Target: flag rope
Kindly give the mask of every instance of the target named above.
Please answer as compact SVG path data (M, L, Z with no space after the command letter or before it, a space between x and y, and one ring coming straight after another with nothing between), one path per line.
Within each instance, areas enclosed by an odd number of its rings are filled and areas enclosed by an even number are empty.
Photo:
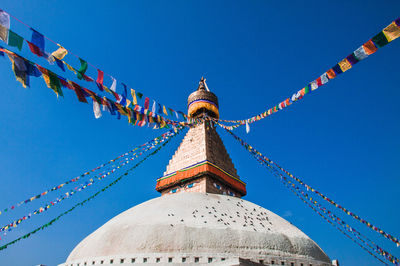
M19 241L27 238L41 230L46 228L54 223L67 214L71 212L77 208L84 205L89 201L93 199L103 192L107 190L114 185L121 181L123 177L128 175L132 171L136 168L151 156L155 154L168 143L172 138L163 143L156 149L145 157L140 161L132 167L127 170L112 182L105 186L89 197L82 201L77 203L72 207L66 211L62 213L45 224L28 233L9 242L1 246L0 247L0 251L5 249L11 245L15 244ZM175 137L184 128L180 127L176 129Z
M97 83L98 79L94 79L89 76L85 75L85 73L81 74L84 80L90 82L94 82L99 88L101 90L105 89L107 92L112 94L117 97L114 93L117 92L112 91L107 87L103 84L103 74L107 75L113 82L117 80L111 75L101 70L93 64L87 61L82 59L81 57L67 49L58 43L47 36L35 30L30 26L25 23L21 20L11 14L7 13L9 16L29 29L42 36L54 44L58 47L64 49L66 53L61 59L55 58L61 62L66 65L68 69L72 70L76 74L80 75L80 71L72 67L64 61L62 60L68 53L78 59L81 63L83 62L90 66L97 71L100 76L101 72L101 83ZM185 120L187 118L186 114L180 111L176 111L172 108L168 108L171 116L174 112L178 120L178 113L182 115ZM165 108L165 105L161 105L162 107L160 112L156 111L160 114L164 113L168 117L168 113ZM39 54L48 55L55 57L51 54L47 53L44 51L39 51ZM31 49L32 45L36 49L40 49L33 44L28 42ZM142 98L143 94L139 92L136 92L139 98ZM125 83L119 82L125 87L126 87Z
M229 130L224 129L229 133L243 146L258 160L261 160L270 165L275 165L277 170L278 169L305 187L308 191L310 190L315 193L316 190L307 185L299 179L294 177L294 176L275 163L275 162L269 159L254 148L248 144ZM375 245L377 250L379 254L384 256L388 255L388 259L389 258L399 264L399 260L394 256L384 250L378 246L370 240L373 245ZM379 229L377 232L383 236L393 241L397 239L392 236L384 232L383 230ZM371 229L375 231L373 227L377 228L364 220L366 225ZM339 218L339 220L336 217L335 220L340 221L342 224L346 224L343 220ZM329 199L325 196L321 198L325 199L323 200ZM321 192L316 195L323 195ZM336 208L338 206L333 204ZM351 226L345 226L349 228ZM327 201L332 204L332 203L330 201ZM368 226L368 224L371 225L372 226ZM391 238L387 237L391 236ZM331 212L328 213L331 214ZM314 200L316 203L315 199Z
M246 124L246 128L249 124L261 120L289 106L293 103L301 99L306 95L312 92L336 77L337 76L352 68L355 64L364 59L386 45L399 37L400 37L400 17L392 22L380 32L358 48L352 53L316 79L300 90L295 93L290 97L286 99L277 105L259 114L244 120L227 120L211 118L217 122L222 122L233 123L236 125L228 125L220 124L224 129L232 130Z
M78 192L82 191L96 183L96 178L91 178L90 180L71 190L62 195L54 200L47 203L42 206L31 212L27 215L20 218L1 227L0 228L0 232L4 232L5 235L7 231L11 231L21 224L22 222L27 220L31 218L35 215L41 214L62 201L70 198ZM153 140L148 142L150 144L143 151L138 154L134 153L131 158L126 158L120 165L116 167L114 166L112 170L109 171L105 174L100 174L97 178L98 181L102 181L106 177L114 173L119 169L145 153L150 150L154 148L176 134L173 130L171 130L158 137Z
M66 185L79 181L80 179L89 175L96 171L105 167L112 163L117 161L125 157L134 152L142 147L149 145L161 138L165 135L170 133L174 130L170 130L159 136L125 153L120 155L115 158L96 167L74 178L67 180L62 183L44 191L41 193L13 205L7 208L4 208L3 211L0 211L0 215L3 215L11 211L24 204L30 203L31 202L37 199L42 198L50 192L56 191L62 188Z

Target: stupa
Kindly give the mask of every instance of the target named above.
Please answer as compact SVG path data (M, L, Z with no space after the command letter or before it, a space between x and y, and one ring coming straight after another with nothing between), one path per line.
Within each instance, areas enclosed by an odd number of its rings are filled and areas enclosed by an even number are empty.
M73 250L61 266L112 265L148 264L153 265L209 264L218 265L278 265L301 266L319 266L338 265L336 261L332 263L329 258L317 244L295 226L267 209L241 198L246 195L246 185L239 177L232 161L212 122L205 121L190 128L169 163L163 177L157 179L156 190L161 193L161 197L155 198L133 207L113 218L80 242ZM205 116L219 118L218 98L208 88L203 78L197 90L188 97L188 115L193 118Z

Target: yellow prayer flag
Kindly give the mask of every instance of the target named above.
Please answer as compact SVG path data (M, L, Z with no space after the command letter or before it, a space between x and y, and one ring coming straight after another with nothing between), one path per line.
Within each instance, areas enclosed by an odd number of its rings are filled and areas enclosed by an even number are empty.
M55 50L52 54L52 56L53 56L58 59L61 60L68 54L68 52L64 47L60 46L59 47L56 51Z
M128 99L126 99L126 107L128 107L131 103L132 102Z
M163 112L167 117L168 115L168 114L165 106L163 104Z
M75 69L71 66L65 62L63 62L67 67L70 71L74 72L75 75L77 73Z
M344 59L338 63L342 71L344 72L350 69L352 66L349 61L346 58Z
M392 22L390 25L383 29L383 32L389 42L393 41L394 40L399 37L400 37L400 27L397 26L395 22Z
M135 92L135 90L131 89L131 93L133 101L133 105L137 105L137 100Z

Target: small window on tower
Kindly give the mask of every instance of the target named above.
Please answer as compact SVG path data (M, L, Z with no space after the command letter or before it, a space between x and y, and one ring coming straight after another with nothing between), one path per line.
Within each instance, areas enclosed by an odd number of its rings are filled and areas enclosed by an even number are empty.
M172 263L173 259L172 257L169 257L168 260L169 263Z
M111 259L110 262L110 264L113 264L113 259Z
M214 258L210 257L208 259L208 263L212 263L213 259Z
M186 262L186 257L182 257L182 261L183 263Z
M121 264L124 263L124 259L120 259L120 262Z
M136 259L134 258L132 258L131 261L131 263L135 263Z
M195 257L194 260L195 263L198 263L199 261L199 257Z
M156 258L156 263L159 263L161 259L162 258Z

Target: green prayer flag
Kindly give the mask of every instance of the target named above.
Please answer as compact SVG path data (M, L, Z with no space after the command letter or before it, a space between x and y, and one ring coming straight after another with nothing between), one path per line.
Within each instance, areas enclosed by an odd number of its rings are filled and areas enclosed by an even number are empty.
M82 79L88 67L88 63L82 59L80 58L79 58L81 65L80 69L78 71L77 75L78 79Z
M142 93L138 92L136 94L139 99L142 99L143 95Z
M57 94L61 96L63 96L63 93L61 89L61 84L60 80L55 73L54 73L50 71L49 70L48 74L50 82L50 88Z
M310 87L308 84L305 88L304 86L305 90L305 94L309 93L310 91Z
M389 43L389 42L383 32L381 30L381 32L377 34L377 35L372 38L373 43L379 48L383 47L384 46Z
M15 47L17 47L20 52L22 50L23 42L23 38L17 34L10 30L9 29L9 34L8 45Z

